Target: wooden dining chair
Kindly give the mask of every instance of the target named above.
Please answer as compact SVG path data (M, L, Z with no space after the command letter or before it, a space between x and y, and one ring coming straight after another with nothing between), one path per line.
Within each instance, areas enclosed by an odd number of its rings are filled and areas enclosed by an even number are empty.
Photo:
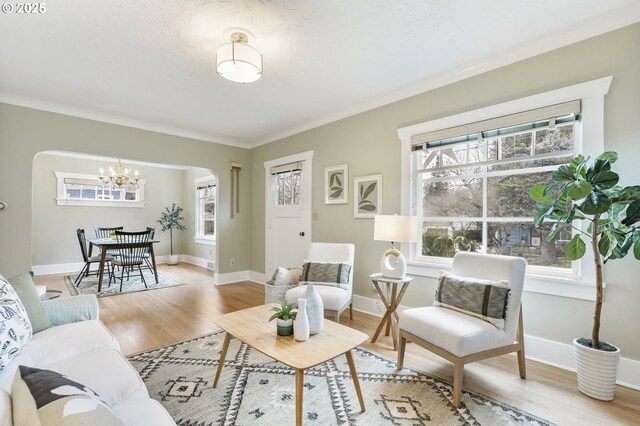
M150 268L153 272L154 268L151 261L151 244L143 256L145 263L149 270ZM155 228L149 227L145 228L149 233L149 241L153 241L155 234Z
M112 271L109 283L110 286L111 282L111 278L120 280L120 293L122 290L125 269L127 272L127 280L129 280L131 271L137 267L142 281L147 289L147 285L141 267L144 263L144 255L149 251L150 231L129 232L115 230L116 242L116 250L118 251L119 257L115 259L111 262L112 266ZM121 273L119 279L115 274L115 266L120 267Z
M96 238L112 238L112 232L119 231L123 231L123 225L118 227L94 227L94 230ZM107 255L114 257L118 256L118 250L107 250Z
M96 263L100 264L101 260L101 256L93 256L89 257L88 255L85 232L82 228L76 229L76 231L82 254L85 264L80 272L74 281L74 284L78 287L84 277L89 275L90 269L91 264ZM111 275L111 263L113 260L112 256L107 255L105 258L105 268L107 269L107 273ZM96 272L96 276L100 271L99 269Z

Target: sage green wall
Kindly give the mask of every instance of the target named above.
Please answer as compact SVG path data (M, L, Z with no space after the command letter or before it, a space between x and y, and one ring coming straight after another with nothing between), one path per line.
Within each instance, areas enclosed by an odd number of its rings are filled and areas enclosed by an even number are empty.
M235 219L230 219L230 182L229 163L233 161L249 164L249 150L100 122L0 103L0 200L8 202L8 208L0 213L0 274L11 276L30 269L32 265L32 167L36 153L52 150L83 153L162 164L199 167L209 169L217 173L219 180L218 243L220 248L218 272L222 273L249 270L249 171L248 166L241 171L240 188L240 205L242 209ZM234 267L229 266L231 257L237 259Z
M348 205L323 205L323 171L326 166L349 163L350 189L352 193L353 176L383 173L383 214L400 213L400 143L396 132L398 128L611 75L615 76L606 103L605 148L619 152L620 159L616 166L622 176L621 184L640 184L640 169L636 166L640 153L640 56L638 52L640 23L544 54L471 78L252 149L251 154L252 215L251 220L251 270L264 272L264 161L308 150L314 150L312 207L319 217L312 225L312 241L352 242L356 244L354 290L357 295L374 297L368 275L379 270L379 259L387 244L372 241L373 219L353 219L353 193ZM640 339L638 333L640 314L637 303L640 298L640 262L627 258L620 261L613 261L605 266L607 287L605 296L602 337L622 347L623 356L640 360ZM592 302L526 292L524 296L525 333L569 344L574 337L590 335ZM411 285L403 301L408 306L431 304L436 280L419 276Z
M196 210L195 189L194 180L214 173L210 170L194 168L190 168L184 172L184 178L182 191L183 193L183 205L185 209L185 222L188 229L184 234L183 243L184 250L181 253L207 260L215 261L216 251L216 246L202 244L194 242L194 237L197 229L195 219Z
M156 221L164 207L173 203L183 206L183 197L182 184L185 170L134 165L130 167L140 172L140 177L146 180L145 189L145 206L141 208L133 207L110 207L66 206L56 205L56 171L87 174L97 174L100 168L108 169L110 162L104 161L44 154L38 154L33 161L33 216L32 220L33 250L32 261L34 265L45 265L78 262L82 261L75 230L83 227L88 238L94 236L93 228L97 226L103 227L124 226L124 230L133 231L145 230L147 226L158 228ZM155 238L161 242L155 245L156 255L168 255L170 251L169 233L162 233L157 230ZM174 237L173 247L175 253L184 253L182 239L178 231Z

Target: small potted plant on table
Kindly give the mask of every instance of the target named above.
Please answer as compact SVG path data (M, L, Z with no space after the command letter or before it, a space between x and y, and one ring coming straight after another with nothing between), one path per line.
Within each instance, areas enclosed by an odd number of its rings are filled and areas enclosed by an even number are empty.
M170 255L167 260L167 265L176 265L179 259L179 255L174 255L173 250L173 237L172 233L174 229L176 230L183 231L187 229L183 224L184 219L181 215L183 210L179 205L178 207L174 202L170 208L165 206L165 211L161 213L161 217L157 221L161 226L161 231L169 230L170 234Z
M294 304L290 304L283 300L280 305L272 308L273 311L275 311L269 320L277 319L277 334L281 336L288 336L293 334L293 322L296 317L296 307Z

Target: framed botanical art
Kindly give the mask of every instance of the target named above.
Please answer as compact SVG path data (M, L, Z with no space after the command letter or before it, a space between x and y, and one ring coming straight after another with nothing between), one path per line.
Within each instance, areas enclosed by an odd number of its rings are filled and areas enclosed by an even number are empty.
M382 207L382 174L354 178L354 218L372 218L376 215L381 213Z
M325 204L347 204L349 200L348 195L348 163L336 166L325 168Z

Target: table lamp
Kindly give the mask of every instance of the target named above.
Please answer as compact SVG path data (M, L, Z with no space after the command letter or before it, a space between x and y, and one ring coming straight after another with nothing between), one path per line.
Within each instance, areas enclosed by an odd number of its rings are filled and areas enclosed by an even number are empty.
M416 242L416 216L384 215L376 215L374 218L374 240L391 242L391 248L385 251L381 260L381 273L384 277L398 279L403 278L407 271L406 260L400 251L396 249L394 243L409 242Z

